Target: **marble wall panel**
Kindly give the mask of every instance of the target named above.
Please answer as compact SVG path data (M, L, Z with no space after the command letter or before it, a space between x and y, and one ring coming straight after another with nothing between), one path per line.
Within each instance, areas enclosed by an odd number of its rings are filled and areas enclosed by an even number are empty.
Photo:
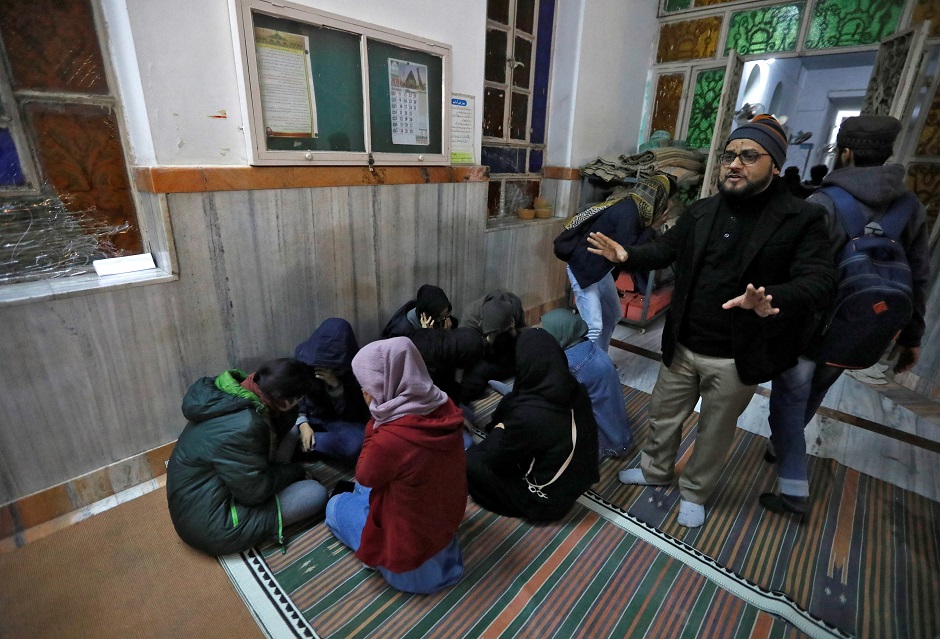
M468 183L174 194L146 200L148 214L170 216L177 253L178 281L29 304L0 307L0 324L8 328L7 339L0 340L0 358L10 364L0 401L0 505L175 440L183 426L179 402L191 381L232 366L248 369L271 357L286 356L327 316L349 318L363 344L376 338L387 317L425 281L437 280L457 306L484 293L485 183ZM527 253L516 257L515 265L535 279L547 257ZM550 301L539 297L546 289L534 286L524 294L533 304Z

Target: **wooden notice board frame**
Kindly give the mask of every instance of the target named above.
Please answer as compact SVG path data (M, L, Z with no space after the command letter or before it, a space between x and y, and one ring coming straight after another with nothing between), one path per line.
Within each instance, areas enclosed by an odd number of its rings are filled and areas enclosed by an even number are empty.
M450 158L451 49L449 45L288 2L273 3L266 0L230 0L236 46L246 136L252 165L449 165ZM293 75L260 74L257 36L263 38L260 47L267 53L272 38L287 37L297 53L305 47L305 66L299 55L284 55ZM298 107L293 110L294 121L309 122L284 134L271 128L285 126L282 104L289 102ZM269 113L265 113L263 98L267 98ZM261 61L271 68L270 56ZM309 109L303 97L309 94Z

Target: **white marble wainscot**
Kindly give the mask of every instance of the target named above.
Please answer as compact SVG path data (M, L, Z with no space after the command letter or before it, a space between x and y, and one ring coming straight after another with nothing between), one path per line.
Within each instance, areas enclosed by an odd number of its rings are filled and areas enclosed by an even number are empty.
M577 213L581 190L581 180L569 180L545 178L541 183L541 190L540 195L551 203L554 209L553 216L567 218Z

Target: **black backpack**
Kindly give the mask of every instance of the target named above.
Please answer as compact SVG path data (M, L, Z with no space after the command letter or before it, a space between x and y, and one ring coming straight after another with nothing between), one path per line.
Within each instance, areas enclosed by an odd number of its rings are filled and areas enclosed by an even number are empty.
M837 259L838 281L835 303L824 332L821 360L830 365L850 369L863 369L875 364L912 317L914 308L911 273L904 248L898 240L919 203L913 193L909 192L898 198L880 218L867 224L856 200L847 191L830 185L821 189L831 200L849 239Z

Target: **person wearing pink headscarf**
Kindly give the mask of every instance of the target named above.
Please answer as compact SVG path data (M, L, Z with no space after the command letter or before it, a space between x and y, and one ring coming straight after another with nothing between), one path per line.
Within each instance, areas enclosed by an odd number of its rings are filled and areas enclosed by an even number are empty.
M396 589L426 595L456 583L464 571L457 533L467 502L466 465L462 433L463 415L447 395L432 383L425 365L414 344L405 336L369 343L354 357L351 365L373 417L366 426L364 441L355 472L355 490L334 495L327 504L326 524L339 540L355 551L359 559L375 569Z

